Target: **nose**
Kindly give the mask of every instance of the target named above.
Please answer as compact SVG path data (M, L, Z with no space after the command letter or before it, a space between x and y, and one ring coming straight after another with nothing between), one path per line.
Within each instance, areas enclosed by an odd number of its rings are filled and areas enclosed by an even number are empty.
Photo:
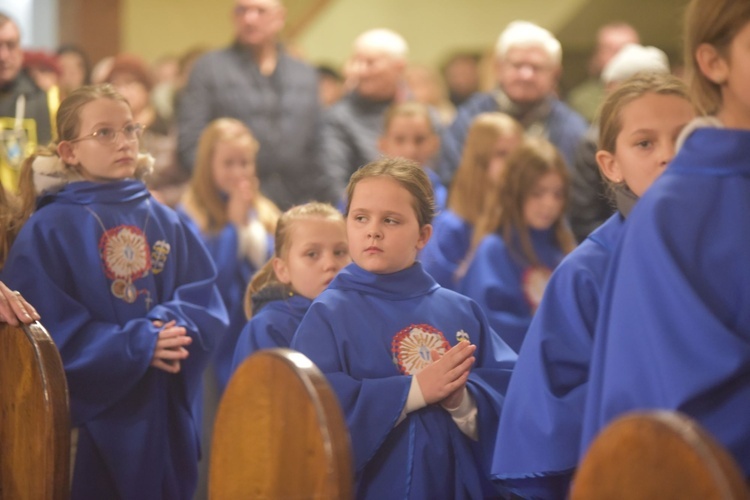
M676 148L674 143L669 143L664 146L661 156L661 160L660 164L665 167L673 158L676 152Z
M373 238L371 239L377 240L382 239L382 231L379 224L377 223L372 223L368 228L368 233L367 231L368 238Z

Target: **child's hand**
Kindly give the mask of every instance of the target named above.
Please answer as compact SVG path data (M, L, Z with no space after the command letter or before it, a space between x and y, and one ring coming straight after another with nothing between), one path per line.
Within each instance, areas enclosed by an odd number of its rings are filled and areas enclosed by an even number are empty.
M153 324L158 327L163 327L159 333L158 338L152 359L150 364L154 367L170 373L178 373L181 368L180 360L187 358L190 353L183 347L192 343L192 338L187 335L187 330L183 327L175 326L176 322L173 320L165 324L159 321L154 321Z
M19 321L27 324L40 319L40 317L36 310L23 298L19 292L11 291L4 283L0 282L0 322L6 322L14 326L19 324Z
M467 342L460 342L441 357L436 351L431 352L433 362L416 375L419 385L426 403L431 404L442 401L449 397L458 397L460 402L460 396L455 396L455 392L461 392L467 381L471 367L475 361L473 354L476 350L476 346Z
M229 194L229 198L227 204L227 215L229 220L237 226L243 226L247 224L248 220L248 214L252 207L254 202L257 189L256 183L251 179L244 179L235 185L235 187Z

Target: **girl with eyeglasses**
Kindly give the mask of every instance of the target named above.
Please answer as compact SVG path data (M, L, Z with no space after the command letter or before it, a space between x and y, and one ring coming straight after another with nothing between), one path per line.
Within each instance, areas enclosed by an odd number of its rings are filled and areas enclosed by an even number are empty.
M58 142L26 160L22 174L21 197L28 217L10 251L1 279L36 306L61 354L68 382L75 457L71 498L191 499L196 486L199 446L193 402L200 388L201 375L215 344L213 332L226 328L227 314L215 285L216 269L198 236L171 210L153 199L140 179L150 170L151 158L138 154L139 125L134 122L128 102L109 85L79 88L63 101L57 114Z

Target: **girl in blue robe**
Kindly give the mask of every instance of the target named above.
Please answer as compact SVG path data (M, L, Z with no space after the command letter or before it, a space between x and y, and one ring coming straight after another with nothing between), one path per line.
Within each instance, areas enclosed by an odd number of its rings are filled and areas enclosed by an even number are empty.
M20 291L36 306L61 355L68 383L72 424L78 433L71 498L190 499L195 489L199 454L198 425L190 408L200 388L201 374L215 345L215 332L226 327L226 311L214 284L217 272L201 241L172 210L153 200L142 182L133 178L142 176L144 163L137 159L139 126L133 122L128 102L108 85L81 88L63 101L56 117L60 139L56 151L28 159L21 186L27 206L33 206L35 189L40 196L35 211L22 228L10 252L1 278L10 286Z
M276 230L275 255L254 277L248 288L246 296L246 309L249 320L241 332L235 351L232 372L248 357L259 349L290 347L292 337L312 301L328 286L340 269L350 262L344 221L340 212L331 205L313 202L288 209L279 219Z
M280 210L261 193L255 170L255 159L259 145L243 122L230 118L220 118L209 123L202 133L197 150L193 176L179 209L196 226L218 269L217 285L228 311L230 323L219 344L211 363L216 378L207 377L207 382L218 383L218 395L222 394L231 373L231 366L237 339L246 322L243 306L243 297L251 278L271 257L273 250L273 235ZM207 386L207 391L215 389Z
M612 185L618 211L565 258L552 274L539 308L531 321L508 391L499 431L492 471L494 478L523 498L564 499L579 458L578 451L595 326L598 317L601 292L614 249L622 233L625 218L637 199L663 171L674 154L676 134L694 115L685 84L672 75L644 74L627 80L608 96L600 111L600 141L598 158L602 173Z
M433 193L437 210L441 211L445 208L447 199L447 190L439 176L432 167L434 158L439 148L439 136L435 123L436 119L427 105L413 100L392 105L386 111L384 117L383 131L378 142L378 148L385 155L391 157L402 157L417 162L427 173L433 188Z
M581 447L584 453L596 435L611 421L628 411L660 408L682 412L695 419L731 452L746 477L750 477L750 429L746 417L750 404L750 316L746 301L750 290L750 262L746 257L750 238L750 100L745 77L750 58L747 48L750 38L750 3L725 0L692 0L685 16L685 59L698 107L708 114L687 127L680 138L685 140L670 166L634 208L615 253L605 285L595 337Z
M531 319L539 304L550 274L566 254L574 248L574 239L563 217L568 196L568 178L567 167L557 149L546 140L530 138L509 157L507 166L500 181L500 188L493 192L475 229L473 239L474 255L464 276L459 283L457 290L475 300L487 315L491 326L516 353L520 349Z
M443 287L453 290L466 269L475 225L485 211L485 203L490 192L497 189L499 178L505 168L506 159L511 152L521 144L524 132L522 127L515 119L503 113L482 113L475 118L469 130L461 161L451 185L446 209L439 212L435 218L432 237L418 257L427 272Z
M490 328L482 311L469 299L439 286L416 261L416 255L430 237L430 222L434 208L429 178L415 163L400 158L375 161L354 173L348 186L347 229L352 263L340 272L328 288L313 302L293 338L292 348L303 352L324 372L337 395L348 425L353 449L357 499L410 498L448 499L479 498L498 495L489 482L488 468L504 394L516 356Z

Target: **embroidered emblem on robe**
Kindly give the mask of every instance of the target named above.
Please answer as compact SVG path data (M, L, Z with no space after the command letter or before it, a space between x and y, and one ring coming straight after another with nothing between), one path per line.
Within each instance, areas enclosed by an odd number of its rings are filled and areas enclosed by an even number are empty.
M113 281L111 287L112 294L128 303L133 303L141 292L138 291L133 283L134 280L146 275L151 268L151 256L149 252L149 246L145 236L141 229L135 226L121 225L104 232L99 243L100 252L106 276Z
M441 331L429 325L423 324L417 325L411 325L397 333L392 339L392 354L395 363L403 374L410 375L415 375L432 362L430 351L435 350L442 355L450 349L450 345Z

